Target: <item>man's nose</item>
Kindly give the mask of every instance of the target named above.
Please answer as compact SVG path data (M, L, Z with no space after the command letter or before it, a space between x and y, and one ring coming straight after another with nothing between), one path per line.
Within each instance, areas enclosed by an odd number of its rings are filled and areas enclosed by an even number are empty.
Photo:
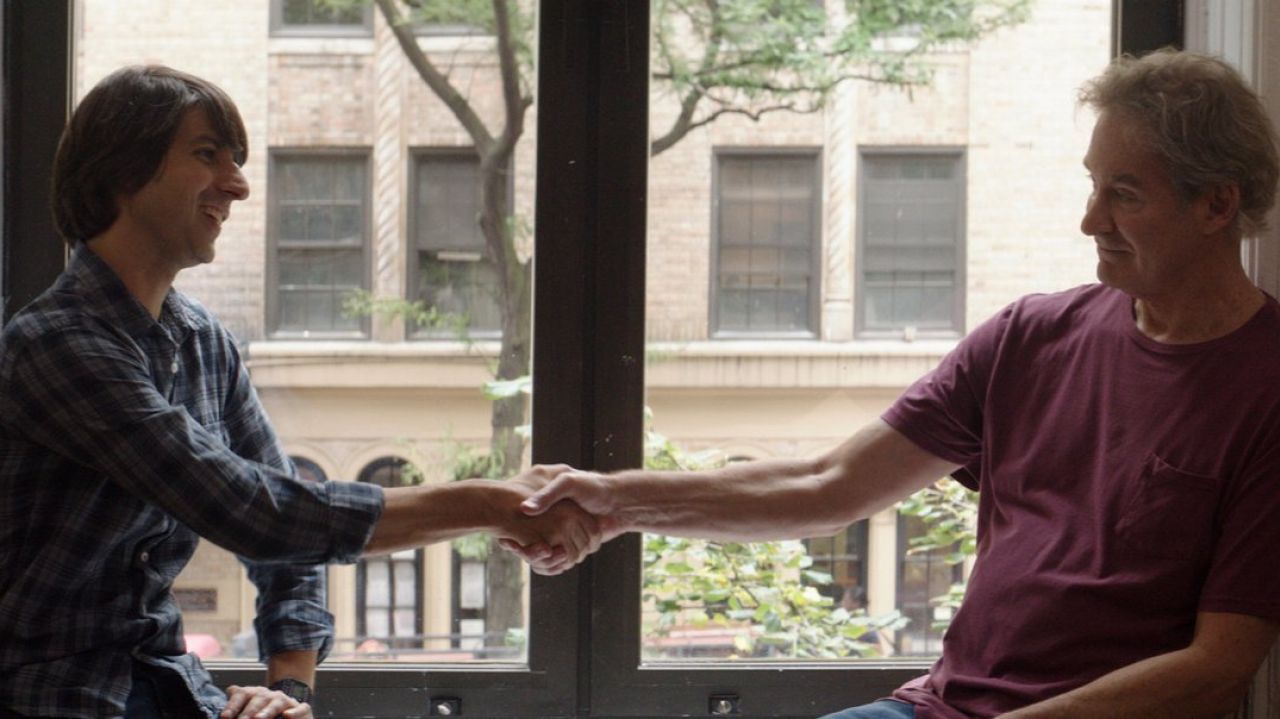
M250 187L239 166L233 163L229 163L229 167L223 171L219 180L218 189L232 196L232 200L246 200L250 194Z
M1112 232L1114 228L1106 203L1095 194L1091 194L1087 200L1085 212L1082 218L1080 227L1083 234L1090 236L1096 236Z

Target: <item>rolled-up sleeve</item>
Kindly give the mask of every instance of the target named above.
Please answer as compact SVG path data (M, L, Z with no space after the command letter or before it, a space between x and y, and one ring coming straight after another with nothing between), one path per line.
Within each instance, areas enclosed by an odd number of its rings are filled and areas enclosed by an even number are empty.
M382 489L372 484L344 482L302 482L282 470L238 455L220 437L196 422L184 408L172 405L154 387L144 360L106 333L68 328L45 333L23 351L42 354L41 361L15 361L10 408L33 416L12 418L25 424L34 440L66 457L92 457L105 476L135 496L161 508L205 538L237 554L262 562L313 564L356 561L383 509Z

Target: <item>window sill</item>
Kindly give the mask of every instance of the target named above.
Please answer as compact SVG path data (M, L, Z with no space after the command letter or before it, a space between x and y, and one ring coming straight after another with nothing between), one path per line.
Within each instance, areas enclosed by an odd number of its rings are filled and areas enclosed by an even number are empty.
M807 341L741 340L685 343L654 343L647 346L650 356L646 372L646 385L651 388L675 389L694 388L790 389L903 388L934 367L940 359L957 344L955 339L908 342L885 340L839 342Z
M958 340L922 340L914 342L867 340L835 343L815 340L719 340L684 343L650 343L645 376L649 388L672 390L714 388L765 389L796 389L903 388L934 367ZM455 341L387 342L323 340L309 341L279 340L250 343L247 356L254 383L260 387L472 389L492 380L489 364L500 348L496 339L469 343Z

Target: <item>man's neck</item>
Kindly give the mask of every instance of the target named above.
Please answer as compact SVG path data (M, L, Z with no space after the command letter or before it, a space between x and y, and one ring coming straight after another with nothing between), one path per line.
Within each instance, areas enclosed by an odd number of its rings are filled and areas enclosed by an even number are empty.
M1249 280L1242 268L1230 272L1224 281L1195 283L1163 296L1138 298L1134 302L1134 316L1137 327L1144 335L1158 342L1169 344L1189 344L1213 340L1231 333L1243 326L1265 304L1265 295Z
M157 320L160 316L164 301L176 277L176 272L160 267L159 263L147 261L134 243L130 243L125 236L110 230L86 242L86 247L111 268L134 298Z

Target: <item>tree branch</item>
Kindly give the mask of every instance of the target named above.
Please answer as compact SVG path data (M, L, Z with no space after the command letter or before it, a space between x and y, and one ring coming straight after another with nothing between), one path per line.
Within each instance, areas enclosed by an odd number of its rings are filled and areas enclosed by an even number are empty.
M532 97L521 97L519 71L515 50L515 40L512 35L511 20L507 0L492 0L495 24L496 50L499 61L506 121L498 143L502 146L496 152L500 155L505 154L511 150L522 133L525 111L532 103Z
M675 144L685 136L695 127L692 123L692 119L697 107L704 95L701 90L694 88L682 99L680 111L669 129L662 136L657 138L651 143L650 156L655 157Z
M465 97L454 88L447 77L439 71L418 45L411 28L395 5L395 0L374 0L393 32L405 56L424 82L448 108L470 136L477 151L482 155L490 151L494 142L493 136Z

